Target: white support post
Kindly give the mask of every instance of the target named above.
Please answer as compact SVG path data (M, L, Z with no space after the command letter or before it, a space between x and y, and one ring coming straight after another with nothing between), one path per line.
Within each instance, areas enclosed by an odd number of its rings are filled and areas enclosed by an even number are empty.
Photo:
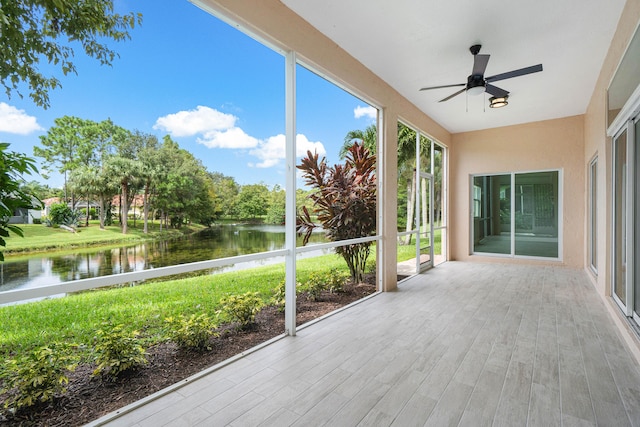
M421 242L421 204L420 202L421 196L420 159L420 131L416 130L415 157L415 170L414 174L415 186L415 198L414 202L415 206L414 210L415 214L415 229L417 229L416 240L416 261L415 268L416 274L420 274Z
M285 247L288 251L285 263L285 333L291 336L296 336L296 169L295 165L296 159L296 149L295 145L296 133L296 57L295 52L291 51L285 55L285 98L286 158L286 177L285 190L286 194L285 239Z
M383 173L386 163L386 148L384 142L385 138L383 136L385 132L383 110L378 109L377 119L376 164L377 188L377 200L376 204L377 214L377 222L376 235L384 235L385 225L384 208L387 197L385 191L386 181L386 177ZM376 290L380 292L384 289L384 279L386 261L385 257L386 252L383 248L385 239L381 239L376 242Z

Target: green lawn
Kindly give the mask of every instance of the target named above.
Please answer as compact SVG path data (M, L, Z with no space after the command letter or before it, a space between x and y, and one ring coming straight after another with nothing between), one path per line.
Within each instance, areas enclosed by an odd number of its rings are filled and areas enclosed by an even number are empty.
M416 258L415 236L412 237L411 244L407 245L402 244L398 243L397 248L397 261L400 262ZM434 238L433 242L434 248L434 254L442 254L442 246L441 242L442 238L442 230L437 228L434 232Z
M146 344L153 344L165 338L164 321L165 317L205 313L213 317L220 308L219 300L225 296L252 291L259 292L264 301L268 301L274 288L284 280L284 264L276 264L247 270L208 275L101 290L94 290L65 297L9 306L0 307L0 357L20 353L41 345L56 341L74 342L80 344L81 352L86 358L89 354L95 331L106 321L126 325L127 329L141 331ZM77 235L38 225L24 226L27 242L44 247L46 241L56 240L55 244L61 246L73 244L79 245L96 242L96 235L104 238L99 243L115 243L123 238L140 239L146 238L139 229L133 229L130 236L122 236L116 226L101 232L97 226L82 229ZM342 258L334 254L297 260L297 280L304 284L310 274L335 269L348 273L348 269ZM398 245L398 262L415 257L415 245ZM375 246L372 246L367 270L372 271L375 265ZM438 251L440 232L435 235L435 246Z
M95 332L104 321L125 325L128 330L139 330L148 345L163 340L165 335L163 326L165 317L205 313L213 317L220 307L219 302L222 297L249 291L259 292L264 300L268 301L274 288L284 279L284 263L247 270L152 283L136 286L90 291L61 298L45 300L18 305L0 307L0 356L15 354L55 341L65 341L81 344L81 354L87 358ZM348 269L342 258L334 254L300 260L297 264L298 282L304 283L312 272L325 271L335 268L348 273Z
M136 227L130 220L128 234L124 235L118 225L109 226L102 230L96 222L90 222L90 227L79 227L77 234L59 228L47 227L41 224L32 224L20 225L24 234L24 238L12 233L6 240L7 244L3 252L7 257L20 253L63 249L62 250L88 246L109 245L133 242L159 238L168 238L185 234L204 228L203 226L195 225L185 226L179 230L170 229L160 232L158 223L149 226L149 234L143 234L143 225L141 221L136 221Z

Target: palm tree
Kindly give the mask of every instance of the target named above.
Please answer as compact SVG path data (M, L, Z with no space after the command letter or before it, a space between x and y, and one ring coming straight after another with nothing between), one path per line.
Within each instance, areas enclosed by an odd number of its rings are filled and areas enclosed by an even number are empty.
M139 140L140 146L138 156L142 166L141 171L141 176L143 187L143 233L148 234L148 221L151 195L155 188L161 173L161 166L162 160L159 153L160 147L157 137L153 135L143 133L136 131L133 137Z
M344 139L344 143L340 150L339 155L341 159L344 159L350 148L356 142L360 141L364 147L368 149L370 153L375 155L377 151L376 149L377 145L377 126L373 124L368 126L365 130L353 130L348 132Z
M407 190L406 223L406 231L413 229L417 183L416 176L416 132L412 129L399 122L398 127L398 178L399 182L405 182ZM348 132L344 139L344 143L340 150L340 157L344 158L349 149L355 142L360 141L372 153L376 154L377 140L377 126L371 125L364 130L353 130ZM428 164L430 164L431 146L432 142L422 134L420 140L420 157ZM422 187L422 205L423 223L427 223L427 206L426 187ZM407 235L405 239L405 244L411 244L411 235Z
M71 186L87 196L87 201L92 196L97 197L100 205L99 217L100 221L100 228L104 230L105 224L105 218L107 202L118 192L118 188L117 184L105 168L92 166L82 166L73 170L70 179ZM88 220L89 210L87 207L87 218Z
M110 175L116 179L120 187L121 200L121 214L122 234L127 234L128 230L128 226L127 222L130 203L140 182L140 176L139 172L142 168L141 164L138 160L120 156L113 156L108 159L107 168Z
M398 125L398 179L399 183L406 183L407 201L406 209L407 213L405 232L413 229L415 206L417 182L416 175L417 175L416 168L417 163L416 158L416 131L399 122ZM420 136L419 154L423 164L430 164L431 148L432 141L423 135ZM424 185L421 192L422 196L422 220L425 225L428 220L427 213L427 189ZM411 244L411 235L405 236L405 244Z

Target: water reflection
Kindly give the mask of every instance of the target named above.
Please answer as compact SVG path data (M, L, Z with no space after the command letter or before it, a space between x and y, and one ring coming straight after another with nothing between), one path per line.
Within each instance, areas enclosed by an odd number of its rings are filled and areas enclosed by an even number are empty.
M141 244L67 255L56 255L55 253L41 254L14 262L8 256L5 263L0 263L0 292L12 290L46 286L68 281L194 262L274 250L283 249L285 242L284 226L266 225L221 225L190 236L172 240L149 242ZM275 258L265 260L239 264L216 269L217 272L234 270L283 261L283 257ZM326 241L322 233L316 233L311 239L310 243L322 243ZM299 239L298 245L303 244Z

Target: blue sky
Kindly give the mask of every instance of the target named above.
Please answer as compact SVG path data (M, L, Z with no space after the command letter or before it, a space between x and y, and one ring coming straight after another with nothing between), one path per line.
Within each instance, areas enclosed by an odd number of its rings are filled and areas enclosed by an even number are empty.
M143 24L132 31L130 41L108 44L120 54L111 67L102 66L78 51L74 60L79 75L59 76L63 87L50 93L51 106L47 111L33 104L24 92L25 97L0 95L0 141L11 143L10 150L33 155L33 148L55 119L66 115L99 121L109 118L124 128L157 135L159 139L168 134L203 162L207 169L232 176L241 184L262 182L270 186L277 184L284 186L284 57L259 43L186 1L114 0L118 12L136 11L143 13ZM337 153L347 131L365 128L374 122L375 110L365 103L305 69L298 67L297 108L298 154L310 149L325 153L330 164L338 161ZM62 176L53 173L48 182L39 176L34 178L55 187L62 187ZM60 73L43 63L42 69Z

